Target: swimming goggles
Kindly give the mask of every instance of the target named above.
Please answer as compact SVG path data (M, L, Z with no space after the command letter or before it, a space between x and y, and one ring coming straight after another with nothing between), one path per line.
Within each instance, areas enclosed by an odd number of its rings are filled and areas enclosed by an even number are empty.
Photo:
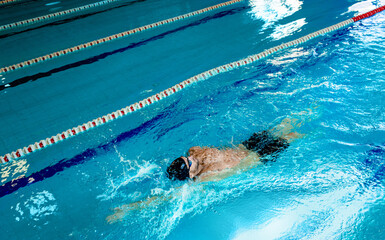
M190 157L185 157L183 158L185 161L186 165L188 169L189 171L192 164L192 161L188 158ZM187 163L186 160L185 159L187 159Z

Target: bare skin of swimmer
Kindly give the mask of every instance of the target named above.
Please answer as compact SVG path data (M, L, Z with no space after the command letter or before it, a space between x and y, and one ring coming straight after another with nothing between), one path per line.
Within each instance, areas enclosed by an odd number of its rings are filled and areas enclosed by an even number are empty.
M190 148L188 158L192 163L190 168L189 177L194 180L202 182L207 181L217 181L233 175L241 171L245 171L258 165L261 164L259 155L253 151L247 150L244 145L241 144L233 148L223 149L195 146ZM276 137L279 137L291 142L296 139L301 138L303 135L293 131L296 128L303 124L296 119L285 118L282 122L268 131ZM112 223L121 220L127 211L142 208L148 205L155 200L168 200L168 197L156 196L148 198L145 200L115 208L115 213L107 217L106 219L108 223ZM186 157L181 157L187 162L188 161Z
M246 149L244 145L240 144L237 147L225 149L221 149L195 146L190 148L188 152L189 156L188 158L192 163L190 168L189 177L192 179L200 178L201 181L213 180L213 176L224 170L229 169L244 167L253 163L256 163L260 160L258 154L252 151ZM296 132L290 132L296 127L297 121L295 120L286 118L277 126L269 130L274 136L282 138L290 142L302 136ZM187 162L187 158L182 156L183 159Z

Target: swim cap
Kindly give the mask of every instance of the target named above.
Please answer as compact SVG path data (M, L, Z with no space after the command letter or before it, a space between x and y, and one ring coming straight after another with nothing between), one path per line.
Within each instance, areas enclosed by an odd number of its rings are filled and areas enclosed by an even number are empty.
M188 178L189 176L189 171L187 166L185 162L182 157L181 157L174 160L167 169L167 177L172 180L184 180Z

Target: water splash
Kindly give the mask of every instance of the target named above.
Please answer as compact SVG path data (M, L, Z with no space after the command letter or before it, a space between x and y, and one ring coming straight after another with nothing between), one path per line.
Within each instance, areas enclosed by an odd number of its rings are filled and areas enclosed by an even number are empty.
M117 178L110 177L107 184L107 188L106 192L97 196L97 198L103 201L111 199L115 197L120 193L121 189L131 183L136 182L140 182L148 178L152 178L153 174L161 168L156 164L145 161L143 165L139 165L135 168L132 166L129 171L126 171L121 177ZM141 195L137 192L133 192L133 196L137 196ZM138 163L135 161L129 161L131 163ZM123 162L128 162L126 161L123 157Z

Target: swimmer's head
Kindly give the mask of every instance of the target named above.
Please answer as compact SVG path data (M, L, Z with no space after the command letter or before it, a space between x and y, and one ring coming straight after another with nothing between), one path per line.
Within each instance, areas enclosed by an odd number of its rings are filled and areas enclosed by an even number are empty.
M172 180L184 180L188 178L189 178L189 170L187 165L185 161L181 156L173 161L167 169L167 177Z

